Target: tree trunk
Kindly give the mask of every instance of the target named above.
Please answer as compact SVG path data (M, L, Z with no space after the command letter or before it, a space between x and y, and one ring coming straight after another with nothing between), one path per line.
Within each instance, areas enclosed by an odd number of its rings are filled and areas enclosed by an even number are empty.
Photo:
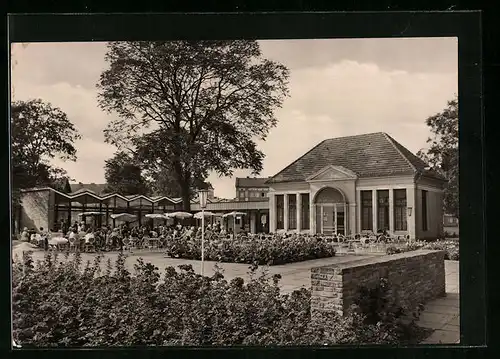
M184 180L182 184L181 185L181 194L183 211L185 211L189 212L190 211L191 197L190 187L189 180Z

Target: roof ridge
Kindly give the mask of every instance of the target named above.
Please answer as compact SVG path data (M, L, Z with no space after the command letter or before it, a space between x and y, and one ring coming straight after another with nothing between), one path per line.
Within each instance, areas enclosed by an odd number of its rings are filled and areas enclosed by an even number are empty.
M415 166L406 155L404 155L402 151L398 148L395 142L397 142L391 136L384 132L380 132L398 153L409 165L413 170L414 172L418 172L418 170Z
M276 174L268 179L265 183L272 183L272 180L276 177L281 173L285 171L297 162L315 149L317 148L325 142L332 139L324 139L301 156L299 157L291 163Z
M349 138L356 137L364 137L372 135L383 134L385 133L383 132L380 131L376 132L366 133L360 134L350 135L338 137L333 137L326 140L332 140Z

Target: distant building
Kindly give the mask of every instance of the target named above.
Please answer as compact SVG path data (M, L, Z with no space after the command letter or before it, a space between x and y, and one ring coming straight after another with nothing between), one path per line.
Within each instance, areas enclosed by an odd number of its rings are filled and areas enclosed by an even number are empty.
M459 223L459 222L458 218L450 214L444 214L443 219L443 225L446 227L458 227Z
M236 199L240 201L259 201L267 197L269 190L269 185L265 182L270 178L243 177L245 178L236 178L235 186L236 188Z

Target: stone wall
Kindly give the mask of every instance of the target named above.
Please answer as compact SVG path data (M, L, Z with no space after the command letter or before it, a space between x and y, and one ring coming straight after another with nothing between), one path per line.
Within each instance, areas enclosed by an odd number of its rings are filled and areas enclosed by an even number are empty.
M414 308L419 304L445 295L445 276L444 251L419 250L393 255L387 255L355 260L334 265L312 268L311 273L312 297L312 310L321 310L334 311L342 315L346 314L356 298L360 287L374 287L378 285L381 278L387 278L392 297L401 305Z
M50 192L49 190L43 190L39 191L35 191L22 193L21 198L21 202L22 208L20 222L21 231L24 227L38 229L42 226L45 230L49 229L50 214L49 211L51 199Z

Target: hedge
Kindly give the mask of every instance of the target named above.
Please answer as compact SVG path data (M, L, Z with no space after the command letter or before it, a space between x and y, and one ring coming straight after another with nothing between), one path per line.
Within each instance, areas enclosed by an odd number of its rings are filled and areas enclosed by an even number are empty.
M220 239L205 241L205 259L211 261L254 264L255 262L259 265L277 265L335 256L335 250L332 244L313 237L308 237L302 236L285 238L278 236L259 238L258 237L247 239L238 238L232 240ZM175 239L168 239L165 244L167 255L174 258L191 259L201 260L201 240Z
M443 241L439 240L438 241L432 242L418 241L407 244L401 247L390 246L386 250L387 255L411 251L420 249L439 250L445 250L445 260L459 260L459 241L447 240Z
M246 283L240 277L227 282L219 270L211 277L203 277L195 273L190 265L180 265L178 271L172 267L167 267L162 277L156 267L139 259L132 275L124 267L125 256L119 255L114 268L108 260L107 270L101 272L101 256L81 270L81 257L58 262L57 257L50 254L35 264L29 253L18 259L13 262L13 316L14 340L24 347L70 347L130 346L135 345L158 346L186 345L190 346L213 345L317 345L375 343L399 344L419 342L428 332L403 319L404 311L395 305L391 305L386 286L381 286L358 299L351 315L340 317L332 313L311 313L311 292L305 289L282 295L279 289L280 275L256 274L257 265L250 268L251 280Z

